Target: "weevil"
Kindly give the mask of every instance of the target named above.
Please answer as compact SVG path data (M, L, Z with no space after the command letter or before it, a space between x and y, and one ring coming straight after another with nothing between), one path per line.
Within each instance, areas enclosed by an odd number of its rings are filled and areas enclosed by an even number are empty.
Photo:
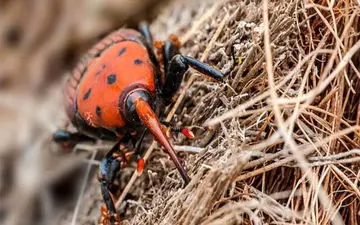
M185 73L190 67L209 77L218 81L222 81L224 76L220 71L193 58L182 55L179 51L180 45L178 39L174 36L163 42L154 42L149 27L145 22L139 26L139 31L132 29L120 29L113 32L92 47L74 69L65 86L65 106L66 112L73 125L78 129L78 133L71 133L60 129L52 136L55 141L62 144L76 143L82 141L100 139L117 141L113 148L106 154L100 166L99 173L99 179L101 186L101 192L107 209L102 209L103 214L110 215L113 223L118 223L119 217L116 211L112 197L111 187L114 180L127 160L126 155L119 150L120 144L129 139L135 141L135 154L138 159L138 170L142 170L143 164L141 157L140 145L146 132L150 132L171 158L185 183L190 183L190 178L177 156L165 133L162 124L170 125L159 120L163 117L165 107L172 103L172 98L179 88ZM180 130L188 137L193 137L191 131L185 128Z

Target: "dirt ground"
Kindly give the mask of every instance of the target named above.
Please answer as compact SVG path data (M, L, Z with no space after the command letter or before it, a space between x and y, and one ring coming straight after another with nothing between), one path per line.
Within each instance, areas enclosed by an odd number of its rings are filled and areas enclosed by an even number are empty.
M58 127L73 130L64 113L62 95L63 84L71 69L89 47L112 30L124 26L135 27L140 20L148 19L155 40L164 40L171 34L178 35L183 45L182 53L200 60L221 70L227 76L222 84L205 78L192 69L188 72L174 102L166 111L166 119L177 125L190 127L196 136L195 140L188 140L181 134L173 134L173 143L193 180L186 187L167 154L147 137L144 145L146 164L145 172L138 178L134 164L123 170L118 180L119 184L117 207L124 224L348 224L353 225L360 224L360 50L360 2L355 0L325 1L265 1L211 0L193 1L189 0L155 1L106 0L56 1L34 0L26 2L19 0L2 1L0 7L0 224L98 224L100 216L99 209L103 203L97 178L97 169L102 158L113 144L108 142L86 143L65 151L51 141L52 134Z

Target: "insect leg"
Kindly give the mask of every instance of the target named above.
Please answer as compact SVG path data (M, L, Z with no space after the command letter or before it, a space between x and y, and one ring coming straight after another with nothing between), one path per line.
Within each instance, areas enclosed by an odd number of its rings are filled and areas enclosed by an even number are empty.
M178 50L177 46L171 41L167 41L165 44L163 49L164 53L164 65L166 73L165 80L164 84L162 88L162 95L165 100L170 100L173 95L178 89L182 81L184 75L190 66L191 67L203 74L218 81L223 81L224 74L208 65L197 60L193 58L181 55Z
M182 63L181 58L178 47L170 39L164 43L163 50L164 59L165 80L161 92L162 97L164 98L167 104L171 102L172 96L176 93L179 88L185 73L189 67L187 64Z
M107 209L113 218L114 220L117 216L117 214L112 197L113 194L111 190L113 189L113 183L116 177L120 171L122 164L126 163L126 158L125 154L119 151L120 145L123 141L122 139L121 141L117 142L115 146L107 153L102 161L100 166L98 179L100 183L101 187L101 192Z
M136 158L137 162L137 172L140 174L142 174L145 164L145 162L143 158L142 157L144 153L144 152L141 147L141 145L148 130L149 129L145 128L142 133L139 139L136 141L135 146L135 152L134 154Z
M143 37L140 40L145 46L146 47L149 54L151 60L154 65L155 71L155 84L157 92L160 92L161 82L161 74L159 62L157 57L155 53L154 47L154 43L153 39L148 23L144 22L141 22L139 26L139 30Z
M165 76L165 80L164 84L162 88L162 95L165 100L170 100L172 96L178 89L182 81L183 77L185 73L188 69L190 67L209 77L218 81L223 81L224 74L208 65L190 57L184 56L179 53L179 48L180 44L174 36L170 40L166 41L163 48L164 62Z
M180 56L182 63L183 63L189 66L203 74L218 81L222 82L223 80L224 74L208 65L197 60L193 58L185 56L180 55Z
M144 22L141 22L139 26L139 30L143 36L144 36L146 40L149 45L149 46L153 46L153 38L151 33L150 30L148 23Z
M81 142L91 141L95 142L95 139L94 139L83 134L78 132L74 133L71 133L67 131L58 129L53 135L52 138L54 141L55 142L63 146L68 147L72 147Z
M194 139L195 137L195 136L191 130L189 128L180 126L174 126L172 123L164 121L161 121L162 124L170 128L172 132L182 133L185 136L190 139Z

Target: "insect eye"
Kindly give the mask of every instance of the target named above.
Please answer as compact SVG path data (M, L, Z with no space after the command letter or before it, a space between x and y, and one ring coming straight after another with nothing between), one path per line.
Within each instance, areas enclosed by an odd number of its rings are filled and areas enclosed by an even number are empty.
M150 103L150 96L148 92L145 90L141 89L139 90L133 91L132 93L127 96L125 103L125 119L130 123L139 123L140 121L136 111L135 100L140 97L145 101Z
M138 116L137 115L135 105L131 99L129 98L127 98L125 105L125 116L127 121L130 122L135 123L133 122L138 122L139 120Z

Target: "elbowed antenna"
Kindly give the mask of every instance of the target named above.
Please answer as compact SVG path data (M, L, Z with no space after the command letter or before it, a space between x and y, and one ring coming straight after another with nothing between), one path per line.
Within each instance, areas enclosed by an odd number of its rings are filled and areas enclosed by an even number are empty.
M162 131L160 122L157 116L151 108L149 104L140 97L134 99L134 104L139 118L150 131L158 142L164 147L166 151L169 155L172 160L180 173L186 185L190 182L190 178L187 173L187 172L181 164L172 146L169 142L166 136Z

